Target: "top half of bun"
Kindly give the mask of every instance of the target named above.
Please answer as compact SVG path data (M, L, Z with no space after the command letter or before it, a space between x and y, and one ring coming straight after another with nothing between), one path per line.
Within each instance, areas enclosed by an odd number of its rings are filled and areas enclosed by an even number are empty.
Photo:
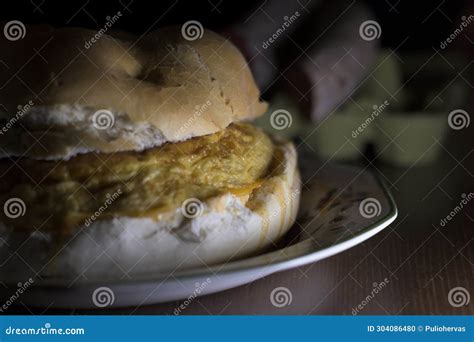
M168 142L174 142L213 133L223 129L233 122L255 118L266 110L266 104L259 100L259 91L243 56L233 44L214 32L197 28L197 35L191 36L181 27L167 27L139 36L109 31L94 31L76 28L56 29L46 26L26 27L23 38L13 39L6 34L0 37L0 127L1 155L24 156L40 159L66 159L78 153L140 150Z

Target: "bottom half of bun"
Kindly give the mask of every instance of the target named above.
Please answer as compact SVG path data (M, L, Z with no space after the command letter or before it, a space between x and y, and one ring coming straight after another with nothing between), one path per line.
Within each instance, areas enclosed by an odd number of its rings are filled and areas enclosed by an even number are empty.
M186 205L169 212L161 220L139 217L115 217L111 219L96 220L59 240L53 235L40 232L21 232L0 223L0 275L3 281L20 281L29 277L79 280L113 278L125 279L140 275L170 273L196 267L205 267L238 259L273 246L288 230L294 222L298 209L301 184L295 147L289 142L274 141L281 156L281 164L255 188L244 194L227 193L202 201L190 199Z

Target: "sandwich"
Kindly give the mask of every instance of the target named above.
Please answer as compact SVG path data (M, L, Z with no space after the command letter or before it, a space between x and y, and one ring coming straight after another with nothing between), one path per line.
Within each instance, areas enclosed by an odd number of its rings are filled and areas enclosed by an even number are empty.
M28 27L23 39L15 41L0 37L0 85L0 203L4 209L0 211L0 272L4 279L33 273L42 277L62 278L127 277L153 272L166 273L197 267L207 267L258 253L273 246L288 230L294 222L299 203L300 179L295 148L291 142L269 135L252 125L251 120L266 112L267 104L259 99L260 93L243 56L232 43L212 31L205 30L199 39L189 40L178 27L166 27L142 36L121 32L98 33L80 28L55 29L48 26Z

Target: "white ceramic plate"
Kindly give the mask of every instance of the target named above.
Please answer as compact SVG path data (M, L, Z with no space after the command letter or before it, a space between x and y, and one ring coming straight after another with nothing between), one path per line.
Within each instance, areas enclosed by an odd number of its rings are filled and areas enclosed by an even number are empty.
M311 263L341 252L364 241L382 230L395 220L397 213L395 204L385 185L371 172L365 169L343 166L324 164L308 159L301 162L304 185L302 192L301 205L297 222L282 242L281 248L253 257L202 269L195 269L167 275L152 274L141 278L100 281L80 281L69 287L59 279L50 279L36 282L21 294L21 300L25 305L38 306L86 308L90 307L133 306L164 302L213 293L248 283L273 273ZM9 298L16 289L17 283L0 290L0 297Z

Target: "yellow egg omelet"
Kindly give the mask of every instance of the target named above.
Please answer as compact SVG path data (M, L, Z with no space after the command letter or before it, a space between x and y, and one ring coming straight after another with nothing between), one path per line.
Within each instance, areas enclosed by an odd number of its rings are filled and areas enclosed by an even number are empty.
M106 210L101 211L97 219L109 218L118 216L141 217L155 217L161 212L180 207L183 201L189 198L204 199L227 192L250 191L258 185L260 180L268 174L274 153L274 146L270 138L260 130L248 124L232 124L227 128L214 134L195 138L177 143L169 143L140 152L123 152L111 154L91 153L80 155L65 161L42 161L23 158L0 160L0 203L5 203L8 199L15 198L21 199L25 206L22 216L11 218L1 212L0 221L19 229L35 230L39 228L57 232L68 232L74 227L79 226L106 204Z

